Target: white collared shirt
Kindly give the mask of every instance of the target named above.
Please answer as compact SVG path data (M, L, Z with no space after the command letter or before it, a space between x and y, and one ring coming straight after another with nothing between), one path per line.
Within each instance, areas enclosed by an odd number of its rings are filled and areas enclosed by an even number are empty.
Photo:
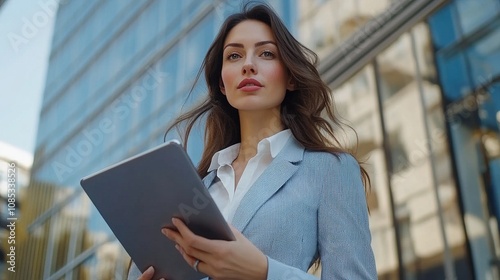
M257 154L249 160L241 175L240 179L237 186L235 186L235 175L232 163L239 154L240 143L228 147L214 154L208 172L216 169L218 179L209 189L210 193L227 222L231 223L235 213L242 199L247 192L257 179L270 164L282 149L292 134L290 129L286 129L260 141L257 146Z

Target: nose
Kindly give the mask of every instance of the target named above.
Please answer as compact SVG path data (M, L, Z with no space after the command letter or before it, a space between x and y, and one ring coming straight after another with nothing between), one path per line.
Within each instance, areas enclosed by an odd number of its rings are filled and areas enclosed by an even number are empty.
M251 57L248 57L245 61L245 62L242 68L242 73L243 75L250 74L257 74L257 69Z

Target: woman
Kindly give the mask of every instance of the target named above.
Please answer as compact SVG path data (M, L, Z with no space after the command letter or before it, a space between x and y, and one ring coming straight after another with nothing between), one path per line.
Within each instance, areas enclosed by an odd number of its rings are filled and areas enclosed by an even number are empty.
M177 244L177 248L189 265L215 279L317 279L306 272L313 263L320 260L322 265L321 279L376 279L377 275L372 251L364 184L368 186L366 173L350 154L341 148L330 123L339 124L332 110L333 106L329 89L321 80L315 67L316 55L293 38L279 18L267 5L246 5L243 12L231 16L224 22L203 63L209 96L203 104L179 118L174 126L187 120L188 124L184 141L187 145L187 138L194 123L200 116L206 115L205 148L198 171L227 221L231 224L237 241L209 240L193 234L181 220L173 219L177 231L162 229L165 236ZM151 267L142 274L133 264L128 279L151 279L155 269Z

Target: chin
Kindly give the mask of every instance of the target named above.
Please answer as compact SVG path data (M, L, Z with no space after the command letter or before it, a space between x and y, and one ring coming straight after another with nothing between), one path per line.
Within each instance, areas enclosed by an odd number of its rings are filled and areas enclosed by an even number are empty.
M252 107L252 104L246 104L243 106L234 107L239 111L252 112L252 111L256 112L271 111L276 110L277 107L279 112L279 107L270 106L254 105Z
M274 102L261 102L264 100L257 100L254 98L242 98L232 102L229 102L231 106L240 111L257 111L272 110L276 108L279 110L281 104L282 103L278 101Z
M266 109L259 106L253 106L249 104L246 104L242 106L233 106L239 111L260 111Z

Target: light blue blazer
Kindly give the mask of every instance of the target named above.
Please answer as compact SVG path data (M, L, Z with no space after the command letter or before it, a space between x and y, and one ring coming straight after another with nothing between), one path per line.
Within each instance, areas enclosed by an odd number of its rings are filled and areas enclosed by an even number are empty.
M307 150L292 136L287 144L252 186L242 200L233 219L233 225L268 257L268 280L279 280L318 279L306 272L316 258L320 256L322 266L321 279L377 279L374 257L370 243L371 239L365 195L358 163L353 157L347 154L341 154L337 157L329 153ZM208 189L217 178L215 169L202 180ZM136 279L142 274L133 264L129 274L129 279Z

